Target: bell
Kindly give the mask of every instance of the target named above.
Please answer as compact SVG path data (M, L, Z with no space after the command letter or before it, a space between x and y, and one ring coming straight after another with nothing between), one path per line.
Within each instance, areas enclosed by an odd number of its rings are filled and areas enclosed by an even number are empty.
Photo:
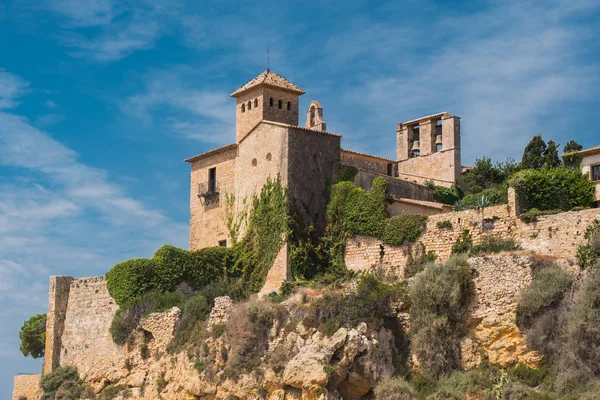
M420 145L419 141L415 141L414 140L413 145L411 149L412 152L416 152L420 151Z
M435 141L435 145L442 145L442 135L437 135Z

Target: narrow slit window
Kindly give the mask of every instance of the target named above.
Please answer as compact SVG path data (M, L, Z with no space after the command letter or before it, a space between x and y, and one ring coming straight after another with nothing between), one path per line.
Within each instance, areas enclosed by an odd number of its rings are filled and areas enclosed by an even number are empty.
M255 99L254 102L254 107L257 108L258 106L258 99Z
M216 191L216 167L214 167L209 169L208 184L208 189L209 193L215 193Z
M241 106L241 112L244 113L245 111L245 104L244 102Z
M278 101L278 108L281 109L282 109L282 107L283 103L281 99Z
M252 108L252 102L250 101L248 101L248 110L251 110Z
M287 110L290 111L291 109L291 103L289 100L287 103Z
M271 96L269 99L269 106L272 107L273 107L273 99Z

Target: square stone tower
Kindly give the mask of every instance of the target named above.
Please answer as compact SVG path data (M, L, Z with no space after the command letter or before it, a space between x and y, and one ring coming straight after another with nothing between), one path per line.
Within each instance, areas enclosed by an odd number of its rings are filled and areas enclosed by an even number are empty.
M236 111L236 143L238 143L262 121L270 121L298 127L299 115L299 96L306 92L279 75L267 69L230 95L237 100Z

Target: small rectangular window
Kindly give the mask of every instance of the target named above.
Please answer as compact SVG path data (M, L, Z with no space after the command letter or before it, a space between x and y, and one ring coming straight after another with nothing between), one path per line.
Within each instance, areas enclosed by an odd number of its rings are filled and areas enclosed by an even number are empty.
M595 165L597 166L593 166L591 170L592 180L595 181L600 181L600 165Z
M227 240L222 240L218 242L218 246L223 247L227 247Z
M216 191L216 167L209 169L208 184L208 189L209 193L215 193Z
M388 163L387 166L387 175L389 176L393 176L393 165L392 163Z

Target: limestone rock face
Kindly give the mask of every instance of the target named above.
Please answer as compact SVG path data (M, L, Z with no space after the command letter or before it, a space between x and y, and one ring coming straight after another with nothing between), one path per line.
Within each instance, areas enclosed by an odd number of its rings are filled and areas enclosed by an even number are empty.
M532 271L535 261L531 256L503 255L494 255L474 258L469 259L469 265L474 270L475 296L471 313L472 317L469 335L462 342L462 360L463 368L472 368L478 365L481 360L480 349L486 351L490 363L506 367L521 362L535 367L542 360L539 354L527 348L525 338L516 324L516 310L519 292L531 283Z

